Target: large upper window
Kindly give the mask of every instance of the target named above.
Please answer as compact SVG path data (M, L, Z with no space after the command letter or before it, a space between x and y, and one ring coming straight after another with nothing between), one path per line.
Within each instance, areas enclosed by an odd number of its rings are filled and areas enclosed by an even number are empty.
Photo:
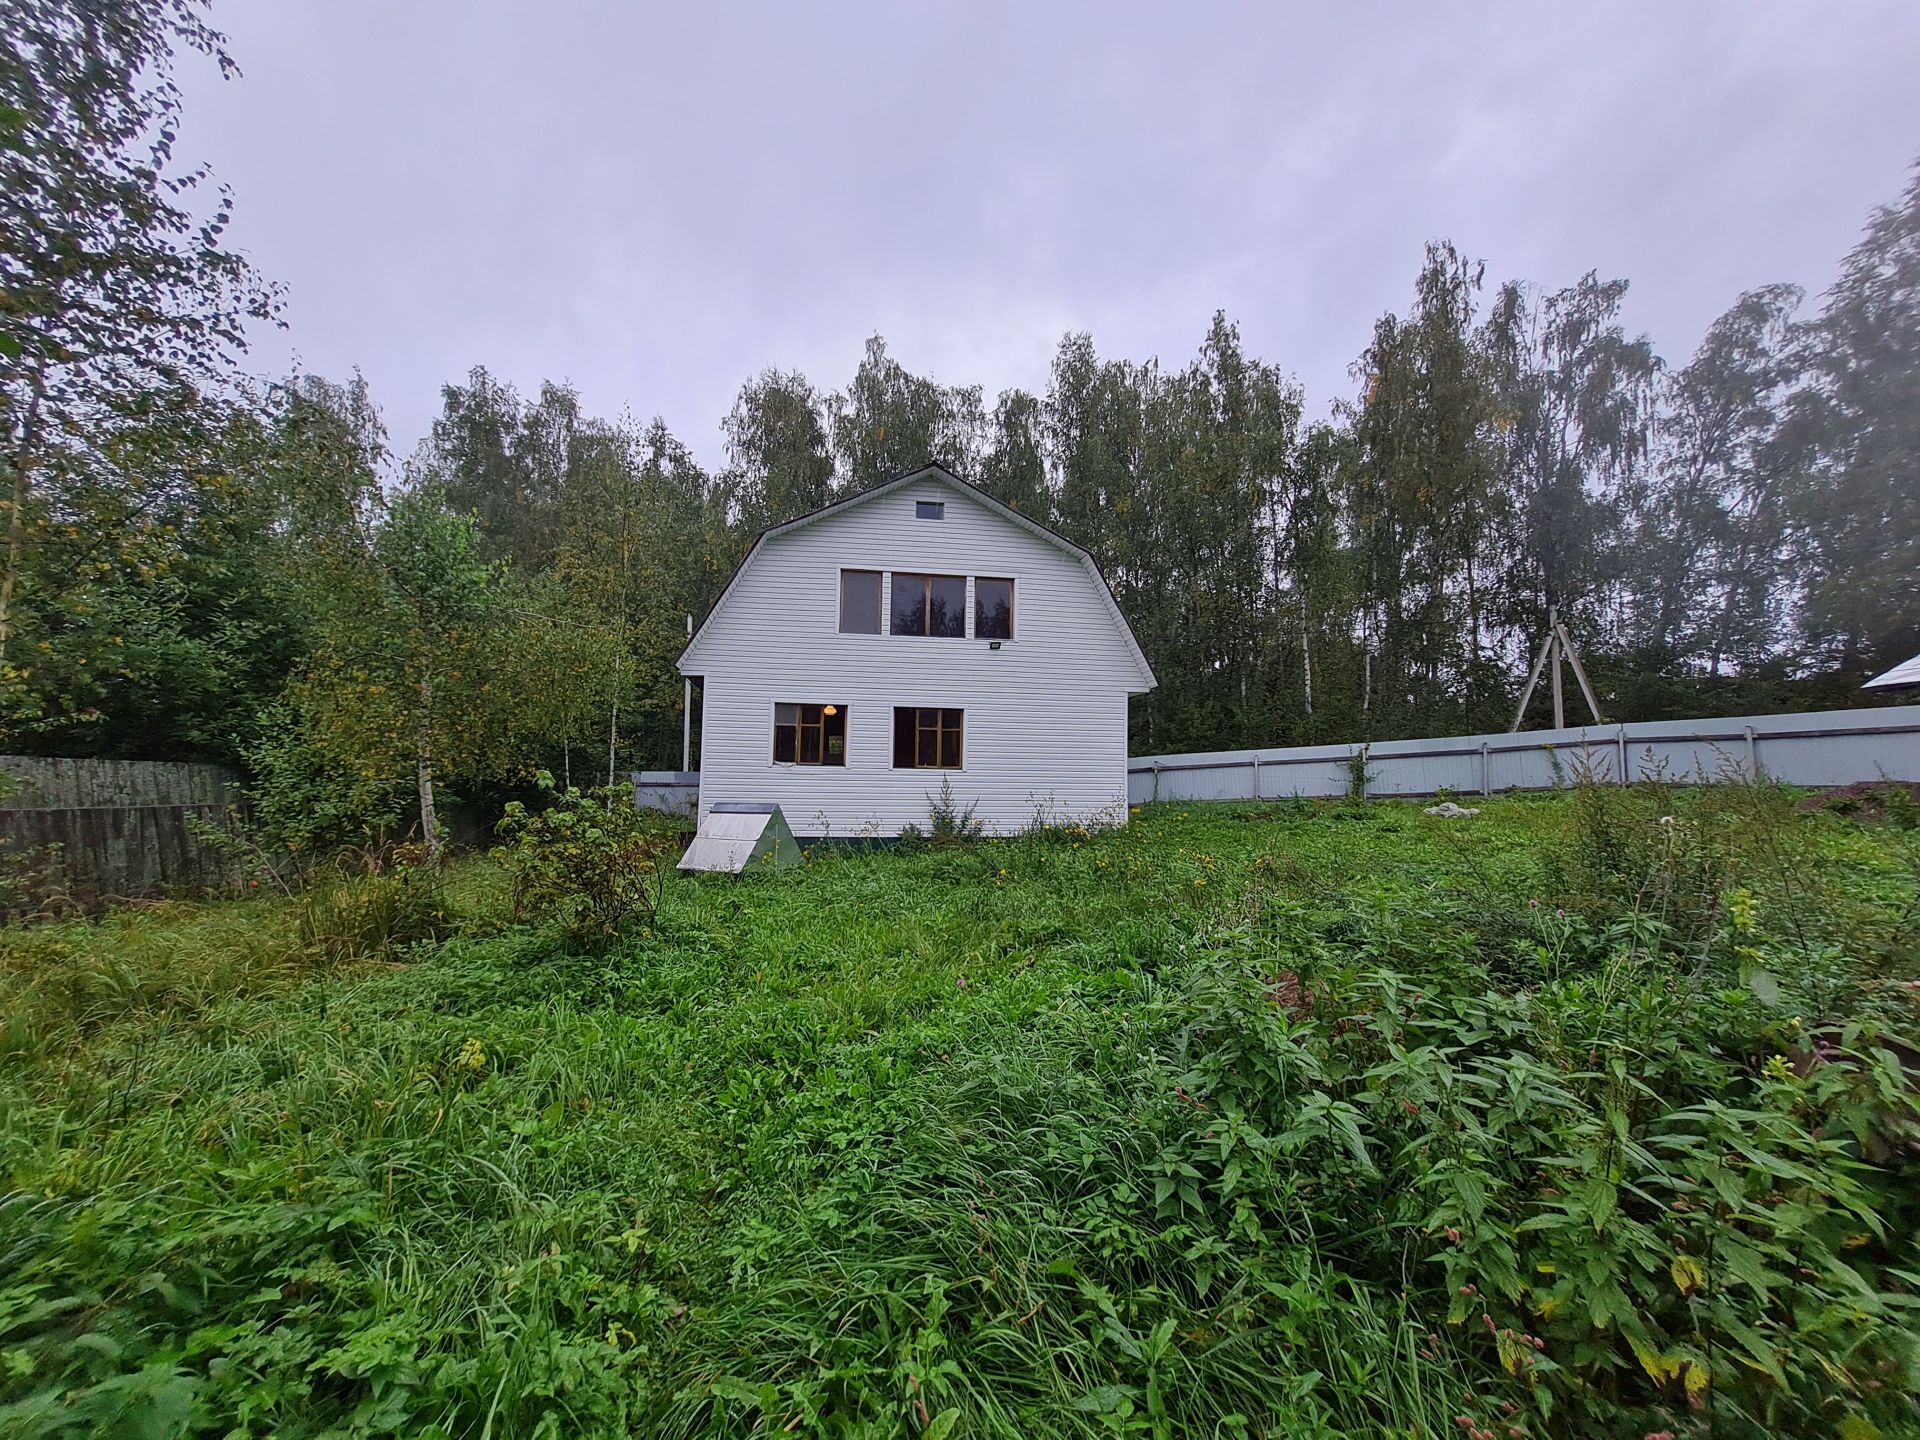
M773 738L773 762L807 765L845 766L846 760L847 707L843 705L779 703L775 706Z
M892 635L919 635L950 638L965 638L966 579L962 576L929 575L895 572L892 576L891 630Z
M1011 579L976 577L974 582L975 598L975 614L974 631L976 638L1006 640L1013 639L1013 597L1014 583Z
M881 571L841 570L841 584L839 629L842 633L877 634L881 633Z
M894 768L936 768L957 769L963 766L963 728L964 714L963 710L922 707L894 707Z

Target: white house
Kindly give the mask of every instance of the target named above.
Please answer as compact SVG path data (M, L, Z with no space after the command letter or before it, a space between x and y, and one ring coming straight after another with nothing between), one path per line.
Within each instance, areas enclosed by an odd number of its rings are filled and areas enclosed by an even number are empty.
M938 466L930 466L762 532L683 652L678 668L703 682L699 819L721 803L778 803L797 836L892 837L910 823L924 827L943 785L992 832L1014 831L1035 821L1117 823L1127 816L1128 697L1152 689L1155 677L1090 554Z

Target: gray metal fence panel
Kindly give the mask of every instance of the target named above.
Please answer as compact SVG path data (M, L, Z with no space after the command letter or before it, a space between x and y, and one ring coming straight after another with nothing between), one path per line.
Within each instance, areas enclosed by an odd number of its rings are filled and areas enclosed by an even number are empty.
M1827 786L1884 780L1920 781L1920 705L1852 710L1580 727L1559 730L1378 742L1367 751L1368 794L1426 796L1445 789L1462 795L1548 789L1586 775L1607 782L1663 776L1676 781L1706 781L1760 775L1796 785ZM1356 745L1317 746L1136 757L1129 762L1129 803L1345 795Z
M639 808L660 810L692 817L697 811L699 788L699 772L632 772L635 802Z

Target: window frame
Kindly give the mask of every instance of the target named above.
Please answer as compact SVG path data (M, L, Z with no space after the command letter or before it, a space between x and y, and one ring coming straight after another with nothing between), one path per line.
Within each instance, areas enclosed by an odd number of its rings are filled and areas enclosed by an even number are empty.
M1011 643L1018 634L1017 609L1017 577L1005 575L976 575L971 578L972 602L972 638ZM1003 583L1007 586L1007 633L1003 636L987 635L979 628L982 617L979 595L979 586L982 582Z
M848 766L850 706L841 702L777 702L773 703L769 765L798 768L845 770ZM819 758L811 760L801 758L807 731L816 731ZM784 728L794 731L792 758L781 759L781 732ZM782 722L781 711L790 707L796 712L793 722ZM835 737L841 742L837 758L833 758L830 742ZM806 715L807 711L816 712L810 724Z
M887 635L890 615L888 574L885 570L843 566L838 571L839 590L838 633L845 635ZM849 575L873 576L876 582L875 601L875 628L871 630L849 629L847 625L847 603L846 580Z
M915 503L915 518L920 520L943 521L946 501L918 499Z
M969 613L972 587L970 576L931 572L889 571L886 587L887 634L892 638L965 639L970 637ZM959 608L960 629L958 634L936 634L931 628L933 616L932 587L936 580L958 581L962 596ZM903 579L922 581L922 610L928 628L918 632L895 628L899 582Z
M964 771L966 767L965 740L965 707L897 705L893 707L892 770L920 770ZM908 751L912 763L901 764L902 716L912 716L911 744ZM919 763L921 737L929 733L934 736L935 763L930 764ZM949 765L943 761L948 736L953 737L955 761ZM926 716L935 717L931 728L925 723Z

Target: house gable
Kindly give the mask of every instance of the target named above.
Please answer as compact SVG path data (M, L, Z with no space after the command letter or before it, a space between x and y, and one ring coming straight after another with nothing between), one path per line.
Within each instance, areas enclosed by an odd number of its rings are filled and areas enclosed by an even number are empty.
M1058 534L965 482L942 467L933 464L766 530L757 538L680 656L678 667L683 674L702 676L718 657L716 637L724 633L734 616L738 595L783 540L809 528L835 525L857 512L897 495L904 504L910 495L922 498L942 492L1054 550L1076 569L1098 599L1099 608L1123 650L1129 675L1125 688L1139 694L1154 687L1154 675L1091 554ZM877 552L865 559L849 553L842 561L847 568L903 569L904 551L896 554ZM993 575L997 567L991 546L967 566L970 574ZM915 532L902 528L902 541L909 541ZM902 517L905 527L916 523L912 517Z

